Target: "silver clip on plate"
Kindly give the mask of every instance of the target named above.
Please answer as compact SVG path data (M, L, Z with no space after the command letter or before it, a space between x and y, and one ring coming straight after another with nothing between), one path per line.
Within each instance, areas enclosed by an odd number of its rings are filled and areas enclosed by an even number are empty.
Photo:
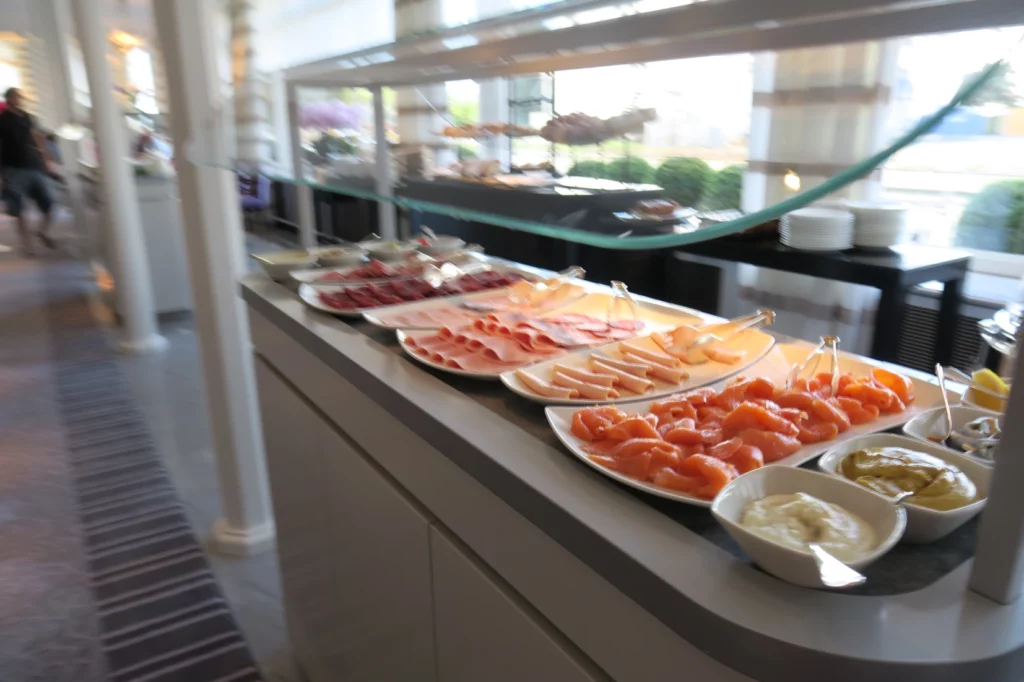
M627 319L634 323L638 320L639 314L637 304L629 292L626 284L620 281L613 281L610 283L615 295L610 302L606 322L610 325L613 321ZM627 305L628 313L628 317L620 314L623 304Z
M838 394L839 374L838 350L841 339L836 336L822 336L817 346L808 356L803 363L793 365L787 378L786 387L791 390L796 379L811 365L811 376L813 376L822 354L829 350L831 383L830 387L832 396Z

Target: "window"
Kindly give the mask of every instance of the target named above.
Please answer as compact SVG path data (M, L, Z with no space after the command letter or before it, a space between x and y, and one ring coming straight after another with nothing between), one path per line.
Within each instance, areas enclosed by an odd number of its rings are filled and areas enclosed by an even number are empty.
M143 113L153 115L159 114L156 98L156 91L153 67L150 52L137 47L128 51L125 56L125 67L128 84L135 92L134 102L136 109Z
M969 104L960 108L929 135L896 155L883 169L882 180L885 197L907 202L913 205L911 231L915 242L940 246L954 246L978 251L973 268L992 273L1019 276L1024 274L1024 170L1024 50L1009 51L1023 33L1019 27L909 38L901 42L898 60L898 74L891 114L893 128L911 124L949 99L954 91L982 65L1008 55L1009 68L995 77Z

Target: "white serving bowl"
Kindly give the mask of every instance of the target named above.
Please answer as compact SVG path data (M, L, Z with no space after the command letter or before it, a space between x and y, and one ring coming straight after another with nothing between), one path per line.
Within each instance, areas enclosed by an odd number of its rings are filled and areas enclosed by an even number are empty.
M985 505L988 497L992 470L974 459L957 453L940 445L903 436L890 434L875 434L854 438L838 444L823 454L819 461L819 468L826 473L848 482L839 471L840 462L848 453L867 448L900 447L928 454L958 467L977 486L978 500L959 509L939 511L908 503L903 504L907 512L907 527L904 540L910 543L928 543L942 538L978 514Z
M386 240L362 242L360 244L368 253L373 258L382 261L392 261L401 260L406 258L417 250L417 244L413 242L401 242Z
M341 267L360 264L364 259L367 252L363 247L355 245L349 246L325 246L310 250L317 258L320 265L324 267Z
M422 244L418 246L418 250L422 253L435 257L447 254L461 250L467 244L464 240L457 237L442 235L435 239L428 240L429 244Z
M903 430L906 435L924 442L938 444L928 437L934 433L944 433L946 426L945 411L943 407L937 407L917 415L903 426ZM999 417L1002 422L1000 413L995 412L981 408L960 405L962 406L951 406L950 411L954 431L958 430L968 423L980 417ZM991 461L960 452L954 448L943 446L953 451L966 456L988 466L992 465Z
M823 588L817 565L811 554L780 545L746 529L740 524L747 504L770 495L802 492L839 506L863 519L875 530L877 544L874 550L849 566L856 569L864 568L889 551L899 540L906 526L906 515L903 509L882 496L850 482L805 469L771 466L754 470L739 477L727 485L716 497L711 507L712 514L751 558L765 571L781 579L801 586Z
M257 254L252 254L253 258L258 262L269 277L277 281L284 281L289 279L289 273L294 270L312 267L317 261L317 257L308 251L302 250L284 251Z

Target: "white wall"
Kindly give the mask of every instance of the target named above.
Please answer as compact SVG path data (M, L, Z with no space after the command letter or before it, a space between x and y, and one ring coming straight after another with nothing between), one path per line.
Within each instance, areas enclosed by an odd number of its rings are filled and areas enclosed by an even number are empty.
M0 31L7 31L24 34L30 30L31 26L30 16L27 11L27 0L0 0Z
M267 73L366 47L391 42L394 37L394 13L393 0L255 0L256 16L254 23L257 34L255 41L258 70ZM298 12L297 7L305 6L312 8L304 13Z

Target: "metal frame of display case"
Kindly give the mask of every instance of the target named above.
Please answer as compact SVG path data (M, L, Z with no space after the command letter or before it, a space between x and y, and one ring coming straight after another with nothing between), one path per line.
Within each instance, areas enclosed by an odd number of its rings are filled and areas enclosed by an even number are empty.
M637 0L565 0L560 3L403 38L395 42L297 66L285 71L291 111L296 107L297 87L367 87L378 94L381 87L405 87L463 79L483 79L702 56L835 44L906 35L1024 24L1024 8L1011 0L827 0L818 4L800 0L698 0L667 9L644 11ZM394 236L396 197L390 180L379 176L390 172L378 143L377 195L371 197L364 189L322 186L324 190L378 199L383 236ZM528 226L494 215L493 224L542 233L555 229L540 223ZM603 9L628 7L632 13L596 22L583 13ZM305 243L313 244L312 210L299 210ZM293 178L302 186L297 130L293 124ZM652 237L632 237L630 248L659 248ZM454 37L474 40L475 44L448 50L444 43ZM580 243L592 243L588 234L570 237ZM383 112L382 103L374 101L374 112ZM376 131L384 130L383 120L374 122ZM476 219L468 211L464 219Z
M549 30L552 20L587 9L627 5L623 0L601 0L586 2L569 2L449 29L292 68L285 72L291 99L297 87L367 87L372 89L377 136L377 193L387 197L393 196L384 132L382 87L398 87L465 79L481 79L733 53L785 49L904 36L1024 24L1024 5L1014 0L830 0L816 4L801 0L736 0L697 2L659 11L633 14L615 19ZM1019 598L1024 580L1024 499L1014 488L1024 477L1024 459L1015 455L1024 448L1024 418L1008 421L988 508L981 526L971 585L973 590L1004 604ZM382 236L394 238L395 205L380 201ZM472 37L478 44L446 50L444 40L456 35ZM1009 401L1008 414L1024 416L1024 393L1018 391ZM1014 376L1024 383L1024 367L1018 365ZM313 230L307 215L305 230Z
M488 20L477 38L473 24L458 28L459 34L473 37L478 44L447 50L442 39L428 38L416 43L399 43L364 50L287 69L286 78L301 85L343 87L395 87L467 79L477 79L744 52L753 52L1020 24L1024 19L1020 4L1007 0L834 0L814 4L803 0L735 0L713 1L704 0L664 10L639 13L608 20L549 30L559 16L569 19L581 10L579 2L553 6L546 15L548 23L518 19L519 13L507 16L501 31L495 29L497 20ZM605 0L585 4L588 9L629 5L629 0ZM497 40L487 40L487 36L514 34Z
M510 96L508 102L508 116L510 122L515 123L515 118L514 113L518 107L534 103L541 104L546 104L550 106L552 116L556 114L555 104L556 98L554 73L550 72L536 75L542 75L551 79L551 97L540 96L532 99L518 100ZM514 156L516 136L509 136L508 141L508 145L509 159L511 160ZM555 145L552 141L550 144L550 154L553 160L555 153Z

